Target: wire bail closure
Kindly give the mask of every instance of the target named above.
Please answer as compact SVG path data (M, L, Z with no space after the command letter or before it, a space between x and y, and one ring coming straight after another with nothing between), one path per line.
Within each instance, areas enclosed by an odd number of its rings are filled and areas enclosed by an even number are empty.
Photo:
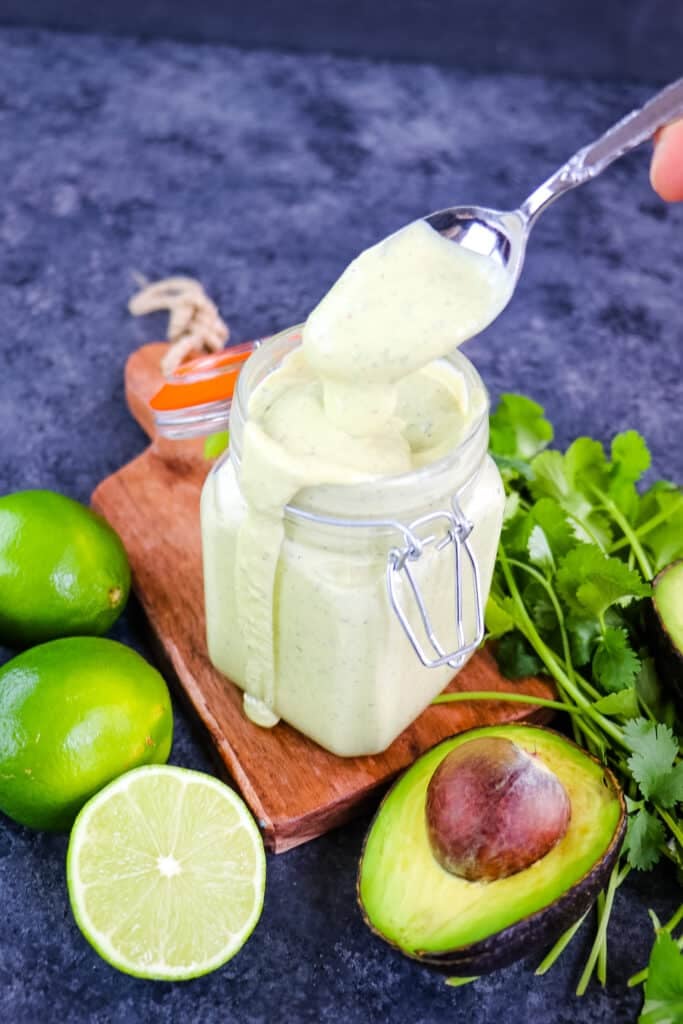
M451 511L434 512L417 519L408 526L396 523L405 538L405 546L389 550L386 574L387 589L391 606L419 660L426 668L436 668L447 664L455 669L460 668L468 656L479 647L484 635L484 622L479 571L469 540L473 525L463 513L455 495L451 499ZM430 616L411 566L420 559L425 549L433 544L437 552L453 546L455 578L455 623L458 646L448 652L435 634ZM426 653L408 619L408 615L399 598L399 581L402 575L407 579L425 632L433 651ZM475 636L466 641L463 607L463 560L469 564L475 611ZM436 533L422 538L415 532L429 523L445 523L445 532L440 536Z
M394 547L388 551L386 581L389 602L420 662L427 668L437 668L446 664L458 670L470 654L478 648L484 636L484 615L482 605L479 569L469 539L474 524L464 515L455 493L451 498L451 510L429 513L406 525L398 520L362 519L345 519L316 514L287 506L287 510L297 519L336 528L390 529L403 535L406 544L402 548ZM455 576L455 622L458 646L447 652L436 636L421 592L410 565L419 560L425 549L432 545L439 552L453 544ZM425 652L408 619L408 615L399 598L399 581L402 574L406 577L426 634L435 656ZM469 565L475 612L475 631L472 639L466 640L463 606L463 563L465 559ZM426 525L440 521L446 526L442 535L432 534L421 538L416 532Z

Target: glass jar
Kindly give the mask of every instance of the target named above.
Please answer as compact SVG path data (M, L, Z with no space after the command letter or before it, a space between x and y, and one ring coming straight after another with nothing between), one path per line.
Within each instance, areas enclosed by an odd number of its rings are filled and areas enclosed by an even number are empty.
M304 487L284 510L284 533L279 550L263 553L273 559L272 628L274 683L271 693L250 695L269 707L274 722L280 717L330 751L344 757L382 752L446 686L480 643L483 635L483 612L493 570L502 520L504 493L498 470L488 454L488 397L477 371L461 353L455 351L447 360L462 378L463 396L475 412L471 429L448 456L407 474L352 485ZM213 665L244 690L247 654L235 571L238 536L246 508L239 484L242 439L249 399L255 388L301 340L300 326L263 341L241 370L230 412L230 449L209 473L201 497L201 518L208 650Z

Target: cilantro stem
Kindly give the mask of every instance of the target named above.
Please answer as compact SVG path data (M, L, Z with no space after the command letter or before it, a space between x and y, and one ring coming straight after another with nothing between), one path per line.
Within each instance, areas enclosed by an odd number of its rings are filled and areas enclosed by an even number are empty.
M563 933L535 971L536 976L544 975L556 961L570 942L583 923L589 912L588 909L574 924Z
M569 675L575 682L579 682L594 700L599 699L602 695L586 680L574 670L564 617L562 610L553 587L543 575L537 570L516 559L508 558L509 564L527 572L543 586L553 606L560 631L566 668Z
M579 526L591 539L592 543L596 545L604 553L606 553L606 549L604 544L596 534L592 530L586 521L571 512L567 509L563 507L564 512L567 518L571 520Z
M677 821L664 809L660 805L654 804L655 809L664 822L665 822L674 836L680 848L683 849L683 832L679 826Z
M683 904L681 904L676 911L670 920L659 929L659 931L664 931L670 934L683 919ZM647 967L628 978L627 986L631 988L646 981L649 975L649 971ZM683 949L683 937L676 940L678 947Z
M637 696L639 708L643 711L645 717L646 717L652 722L656 724L659 720L639 693Z
M602 911L599 915L599 922L595 940L576 990L576 994L580 996L584 995L587 988L602 947L606 945L607 928L612 909L615 894L617 889L625 879L630 869L627 865L620 874L618 862L612 870L605 895Z
M683 918L683 903L682 903L671 918L663 926L664 930L670 933L676 928Z
M661 524L670 520L672 516L678 508L676 505L674 510L663 511L656 514L636 528L632 529L635 536L641 539ZM625 536L610 546L609 551L610 554L619 550L629 545L631 540Z
M597 700L604 696L604 694L600 693L586 678L574 669L573 676L577 683L581 685L588 695Z
M667 826L674 837L680 850L683 851L683 831L678 822L665 808L653 801L653 807L655 811ZM615 765L621 774L627 778L631 778L631 772L627 762L622 758L615 758ZM663 849L662 852L666 852L670 859L679 867L681 866L679 858L670 854L670 852Z
M682 866L675 854L672 852L666 844L662 844L662 845L658 847L660 854L672 862L677 869L680 869Z
M631 988L643 983L649 978L649 968L646 967L629 978L627 982L627 987ZM674 940L679 948L683 950L683 937L678 939Z
M565 663L568 672L573 675L572 669L571 654L562 611L558 601L554 590L540 571L518 560L510 558L509 563L530 575L541 585L547 594L552 604L556 617L560 631Z
M591 719L620 746L628 749L620 729L611 721L593 708L590 702L564 670L553 653L547 646L538 633L528 613L518 588L502 543L499 549L499 561L511 595L518 607L521 620L524 626L524 634L551 674L557 681L565 695L569 695L584 713L586 717Z
M597 961L597 968L596 972L598 980L603 987L606 985L607 975L607 933L605 929L604 941L600 944ZM597 903L598 918L601 920L605 913L605 892L603 891L598 894Z
M433 700L431 704L441 704L482 700L489 701L518 703L546 707L572 714L580 713L573 705L560 701L537 697L532 695L512 693L505 691L464 691L462 692L441 694Z
M653 571L648 558L636 534L631 525L613 500L599 488L593 485L590 490L602 501L604 509L610 514L619 527L630 545L645 581L650 581L653 576Z
M648 968L645 968L630 977L627 982L627 987L631 988L643 983L648 977L649 973Z

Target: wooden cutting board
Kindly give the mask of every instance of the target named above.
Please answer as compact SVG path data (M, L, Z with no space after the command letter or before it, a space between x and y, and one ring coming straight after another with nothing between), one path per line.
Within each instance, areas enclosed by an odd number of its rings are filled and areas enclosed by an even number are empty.
M257 818L267 846L276 853L307 841L347 821L376 800L389 781L425 750L448 735L476 726L518 720L547 721L547 710L509 702L476 702L431 706L381 755L343 759L330 754L282 722L272 730L259 729L244 717L241 708L242 693L211 665L206 652L199 519L199 494L209 465L202 456L202 441L172 442L154 436L154 424L148 401L162 383L159 365L164 343L146 345L129 358L126 368L126 397L132 413L153 443L138 457L102 482L93 493L92 504L119 532L131 561L134 588L149 619L164 669L188 699L204 725L221 760ZM448 689L525 693L546 698L555 696L549 682L533 678L514 684L500 676L490 651L478 651Z

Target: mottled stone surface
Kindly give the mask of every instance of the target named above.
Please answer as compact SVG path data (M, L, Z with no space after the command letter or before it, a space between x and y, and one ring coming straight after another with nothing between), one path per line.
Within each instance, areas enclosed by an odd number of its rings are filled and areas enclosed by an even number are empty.
M511 5L492 0L335 0L313 3L308 0L249 0L192 0L104 0L98 3L87 0L5 0L0 4L0 24L18 25L218 43L249 47L268 47L390 59L426 60L478 71L500 71L562 75L579 79L593 77L665 82L681 75L680 51L683 32L683 7L670 0L601 0L597 18L595 0L573 0L570 4L517 0Z
M561 160L649 93L645 87L471 74L432 68L172 44L8 31L0 33L0 489L49 486L86 501L97 481L139 452L145 440L123 406L122 372L127 353L163 331L163 320L133 321L125 311L134 269L153 277L182 271L201 277L232 325L235 340L300 321L358 250L422 213L457 201L513 206ZM0 821L0 1019L20 1024L236 1021L454 1022L542 1021L546 1024L629 1022L637 1017L638 993L625 989L625 979L644 963L652 936L646 907L667 914L674 880L665 869L629 884L619 896L610 935L610 986L577 1002L571 996L590 937L585 929L558 967L542 979L533 978L533 959L461 990L448 989L440 978L390 952L364 928L354 902L354 879L365 821L277 858L270 857L265 915L251 940L230 966L188 985L149 984L115 973L90 950L71 920L64 881L65 837L34 834ZM635 426L651 441L656 473L680 479L683 208L666 208L648 189L646 152L639 152L548 213L536 228L518 294L498 323L467 348L493 393L522 389L546 404L563 443L582 431L607 439L615 430ZM203 740L178 708L173 762L211 770ZM131 610L113 634L144 651Z

